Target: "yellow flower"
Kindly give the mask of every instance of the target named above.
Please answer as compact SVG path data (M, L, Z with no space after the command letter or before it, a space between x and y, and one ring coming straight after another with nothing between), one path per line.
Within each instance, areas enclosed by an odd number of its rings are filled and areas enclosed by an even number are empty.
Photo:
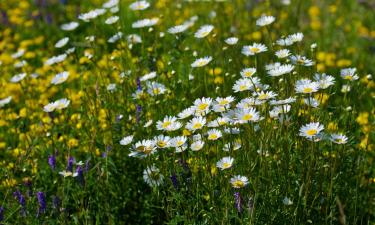
M356 120L358 124L359 123L360 125L364 125L368 124L368 120L369 114L368 112L363 112L361 113L360 113Z
M316 6L311 6L308 11L308 12L311 18L312 17L317 17L320 13L320 9Z

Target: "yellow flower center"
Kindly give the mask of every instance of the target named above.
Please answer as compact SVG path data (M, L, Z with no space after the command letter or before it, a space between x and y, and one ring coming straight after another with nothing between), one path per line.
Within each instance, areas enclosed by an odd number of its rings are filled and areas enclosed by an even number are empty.
M245 77L249 77L253 75L253 72L249 71L247 71L244 73Z
M317 134L317 130L315 129L311 129L306 132L308 134L306 135L313 136Z
M198 129L202 127L202 124L201 123L197 123L193 125L194 130L195 129Z
M164 147L166 146L166 142L164 141L158 141L158 143L157 143L159 147L163 148Z
M162 124L162 128L164 128L164 129L170 126L171 124L171 122L169 121L167 121Z
M260 95L259 95L258 99L263 100L268 98L268 95L266 94L262 94Z
M242 119L243 120L245 121L250 120L253 118L253 115L249 114L247 114L243 116Z
M241 188L245 186L244 182L240 180L235 180L237 181L234 181L232 185L234 186L232 187Z
M212 134L210 134L208 138L210 140L214 140L218 138L218 135L214 133Z
M226 169L232 166L231 165L231 164L227 162L224 162L222 166L222 168Z
M260 49L256 47L252 47L251 46L250 51L254 53L258 53L260 50Z
M242 91L246 89L248 87L245 85L240 85L239 90Z
M307 87L303 89L303 92L306 93L310 93L314 90L312 88L308 87Z
M205 110L208 106L208 104L207 103L203 103L199 105L198 108L200 111L201 111Z

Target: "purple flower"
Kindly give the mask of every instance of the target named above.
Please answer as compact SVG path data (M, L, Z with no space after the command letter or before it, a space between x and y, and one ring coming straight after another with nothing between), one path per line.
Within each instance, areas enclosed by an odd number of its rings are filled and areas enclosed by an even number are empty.
M76 171L77 175L76 179L77 177L78 182L82 185L84 185L84 181L83 170L81 166L77 166Z
M235 206L237 210L237 211L241 213L242 211L242 204L241 197L239 192L235 192L234 194L235 200Z
M140 116L142 109L141 105L138 105L137 103L136 108L136 121L138 124L140 120Z
M37 199L39 204L38 215L37 213L38 217L42 212L43 214L46 210L46 203L45 196L43 192L37 192Z
M90 165L89 160L86 160L85 165L85 171L83 172L87 173L89 171Z
M4 217L4 210L5 210L3 206L0 206L0 222L3 221Z
M74 157L70 156L68 159L68 161L66 169L68 171L73 172L73 164L75 160L74 161Z
M136 81L137 83L137 90L140 91L142 90L140 78L138 77Z
M50 166L53 171L56 167L56 159L55 155L49 155L48 158L48 163Z
M26 201L24 197L21 192L17 189L13 194L13 195L18 201L21 206L20 215L22 216L26 216Z
M174 187L177 189L178 189L178 182L176 174L172 174L174 175L170 176L170 178Z

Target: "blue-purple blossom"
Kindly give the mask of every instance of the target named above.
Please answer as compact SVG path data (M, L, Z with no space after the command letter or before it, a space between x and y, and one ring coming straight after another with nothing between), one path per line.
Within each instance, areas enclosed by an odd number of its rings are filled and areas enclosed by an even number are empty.
M234 194L235 200L235 206L238 212L242 212L242 203L241 196L239 192L235 192Z
M48 158L48 163L50 166L53 171L56 167L56 159L55 155L49 155Z
M0 206L0 222L4 220L4 212L5 210L3 206Z
M39 205L38 213L37 214L38 216L43 213L45 213L46 209L46 201L45 196L43 192L37 192L37 198Z
M178 189L178 182L176 174L173 174L170 178L174 187L177 189Z
M73 171L73 166L75 159L74 161L74 157L70 156L68 159L67 168L66 166L66 171L74 172Z
M21 192L17 189L13 194L13 195L18 201L21 206L20 213L21 216L26 216L26 201L24 197Z

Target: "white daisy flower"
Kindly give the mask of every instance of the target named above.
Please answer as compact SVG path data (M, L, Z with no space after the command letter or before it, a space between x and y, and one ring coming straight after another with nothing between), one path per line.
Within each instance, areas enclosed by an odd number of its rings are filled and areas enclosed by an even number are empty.
M69 72L68 71L64 71L62 72L57 74L52 78L51 83L52 84L56 85L59 84L63 83L64 82L68 79L69 75Z
M228 143L224 145L223 150L223 151L227 151L226 152L239 150L242 146L240 141L238 140L237 140L233 142L233 145L232 143Z
M90 12L80 14L78 17L80 19L84 21L85 22L89 22L91 20L96 18L101 15L105 13L107 11L104 9L96 9L89 11Z
M282 201L283 204L288 206L293 204L293 203L286 195Z
M351 86L349 85L342 85L341 92L343 93L347 93L351 91Z
M191 67L195 68L196 67L201 67L205 66L212 61L212 57L210 56L206 56L202 58L200 58L194 61L191 65Z
M198 31L194 34L194 37L199 38L203 38L207 36L214 28L214 26L212 25L204 25L200 27Z
M102 7L105 8L110 8L117 7L119 3L119 0L109 0L103 4Z
M201 140L198 140L194 141L192 144L191 142L190 149L193 151L197 151L201 150L204 146L205 142Z
M155 96L160 95L165 93L167 89L166 88L163 84L152 81L153 82L147 82L146 84L147 88L147 92L152 96Z
M220 138L221 136L222 138L222 132L220 130L216 129L212 129L207 131L207 137L208 135L207 139L210 140L216 140Z
M240 73L243 78L248 78L252 76L256 73L256 68L247 68L243 69Z
M302 79L297 81L295 86L295 90L297 93L310 94L318 91L319 89L319 83L317 82L312 82L311 80L307 79Z
M127 136L121 139L119 143L124 146L128 145L132 143L133 139L134 136L132 135L128 135L130 136Z
M244 46L243 47L241 53L247 56L251 56L259 53L267 51L267 47L263 44L259 43L253 43L252 45Z
M157 147L162 149L165 148L171 147L170 146L171 138L168 136L160 135L154 138L154 140L155 142Z
M184 119L189 117L194 114L195 110L195 108L194 107L190 107L183 110L183 111L178 114L178 116L180 119Z
M67 98L63 98L61 99L60 99L54 102L55 106L55 108L61 110L59 109L63 109L67 107L68 107L69 103L70 105L70 100L66 99Z
M21 74L14 75L10 80L11 83L17 83L23 80L27 75L26 73L19 73Z
M270 101L270 105L280 105L289 104L294 102L297 100L293 97L289 97L289 98L281 100L272 100Z
M69 41L69 37L66 37L59 40L59 41L55 43L55 48L61 48L65 46Z
M271 69L267 71L268 75L274 77L280 76L285 74L290 73L293 71L294 67L295 66L288 64L284 64L286 65L281 65L275 68Z
M356 68L344 68L346 69L342 69L340 72L341 77L346 80L352 81L357 80L359 79L358 75L356 73Z
M237 189L245 187L249 182L247 177L239 175L238 175L236 176L235 176L230 179L230 184L231 182L232 187Z
M12 54L11 56L14 60L15 59L19 58L24 55L25 51L24 49L19 49L17 52Z
M346 136L342 134L339 133L335 134L331 134L330 136L330 140L335 143L338 144L343 144L347 143L348 139L347 136Z
M289 46L293 44L293 41L291 39L287 38L283 39L282 37L280 40L279 38L276 42L277 45L282 46Z
M210 107L212 103L212 99L210 98L206 98L204 97L200 99L196 99L194 102L195 115L198 116L200 116L208 114L210 111Z
M312 97L308 97L310 98L304 98L304 104L305 104L314 108L317 108L319 105L319 101L316 99Z
M233 86L233 88L232 88L235 93L244 91L251 90L253 86L253 85L250 79L246 78L242 78L242 79L237 80Z
M71 31L76 29L79 25L79 23L77 22L68 22L70 23L62 24L60 27L61 29L65 31Z
M275 54L278 58L283 59L281 58L285 58L291 55L290 51L287 49L283 49L276 51Z
M292 34L287 37L290 41L294 43L296 42L300 42L302 41L304 36L303 33L299 32L299 33Z
M155 153L156 152L156 148L155 143L153 140L141 140L143 141L138 141L133 147L130 154L128 155L131 157L137 157L142 158Z
M234 159L231 157L224 157L216 163L216 167L217 167L222 170L228 169L232 167L233 165Z
M233 45L237 44L238 40L238 38L236 37L232 37L225 39L225 43L227 43L229 45Z
M265 26L270 24L274 22L275 21L275 17L271 16L268 16L264 15L262 16L256 20L256 25L259 26Z
M318 122L313 122L302 126L299 130L299 135L305 137L309 139L312 139L318 135L323 129L324 131L324 126L322 125Z
M45 63L45 65L49 65L49 66L54 64L59 63L65 60L67 56L67 53L66 55L65 53L60 55L54 56L48 59Z
M235 115L239 123L247 123L251 121L255 122L259 120L260 119L259 112L257 112L255 108L245 108L243 109L236 109L235 111Z
M181 33L187 30L190 27L186 24L180 24L182 25L177 25L173 27L169 28L167 32L171 34L176 34Z
M106 24L110 25L115 23L119 20L119 16L114 16L107 18L105 21Z
M153 26L157 24L159 20L159 18L155 18L157 17L149 19L145 19L139 20L137 21L132 24L132 28L138 28L149 27Z
M142 40L140 36L136 34L131 34L126 37L128 43L131 44L142 43Z
M146 128L152 125L153 124L153 120L148 120L144 125L143 127Z
M147 74L146 74L140 78L140 81L144 81L155 78L157 75L155 71L153 71L151 72Z
M111 37L106 41L109 43L114 43L121 39L123 37L123 33L121 32L117 32L116 34Z
M117 86L116 85L115 83L110 83L112 84L108 84L107 89L107 91L112 92L116 91Z
M164 180L164 176L161 174L159 169L153 165L151 167L147 167L143 172L143 178L144 180L149 186L154 187L160 186L162 184Z
M206 125L209 127L219 127L225 125L226 125L231 121L230 118L223 116L225 117L219 117L216 119L212 121L211 121Z
M65 170L58 173L64 177L64 178L69 177L77 177L78 175L77 171L76 173L75 171L74 173L70 171L65 171Z
M325 73L321 74L317 73L314 76L314 80L319 83L319 88L321 89L325 89L329 87L330 86L334 85L335 82L335 78L334 77L330 75L326 75Z
M10 103L12 99L12 96L8 96L8 97L1 99L0 100L0 108L1 108L6 105Z
M300 65L308 67L311 66L315 65L314 64L314 62L312 60L308 59L304 56L296 55L292 55L290 58L291 62L296 65Z
M187 140L188 139L184 136L178 136L171 139L171 146L175 148L175 150L178 154L178 152L182 152L186 150L187 146L186 142Z
M179 122L178 122L176 117L172 116L168 116L164 118L163 121L157 121L157 125L156 126L158 130L173 131L178 129L183 125Z
M129 8L134 11L141 10L143 10L147 9L150 5L151 4L146 1L142 0L143 1L137 1L129 5Z
M223 112L230 108L230 103L234 101L235 100L234 97L230 96L224 98L220 97L217 97L215 101L213 106L213 110L216 112Z
M50 103L44 106L43 110L46 112L51 112L55 110L56 108L56 103L55 105L53 101L52 103Z
M264 100L268 100L276 97L278 95L272 91L265 91L267 92L262 91L260 92L256 92L257 99L262 101Z
M206 119L204 117L198 116L193 118L187 123L185 127L189 130L194 132L194 131L202 129L206 123Z

